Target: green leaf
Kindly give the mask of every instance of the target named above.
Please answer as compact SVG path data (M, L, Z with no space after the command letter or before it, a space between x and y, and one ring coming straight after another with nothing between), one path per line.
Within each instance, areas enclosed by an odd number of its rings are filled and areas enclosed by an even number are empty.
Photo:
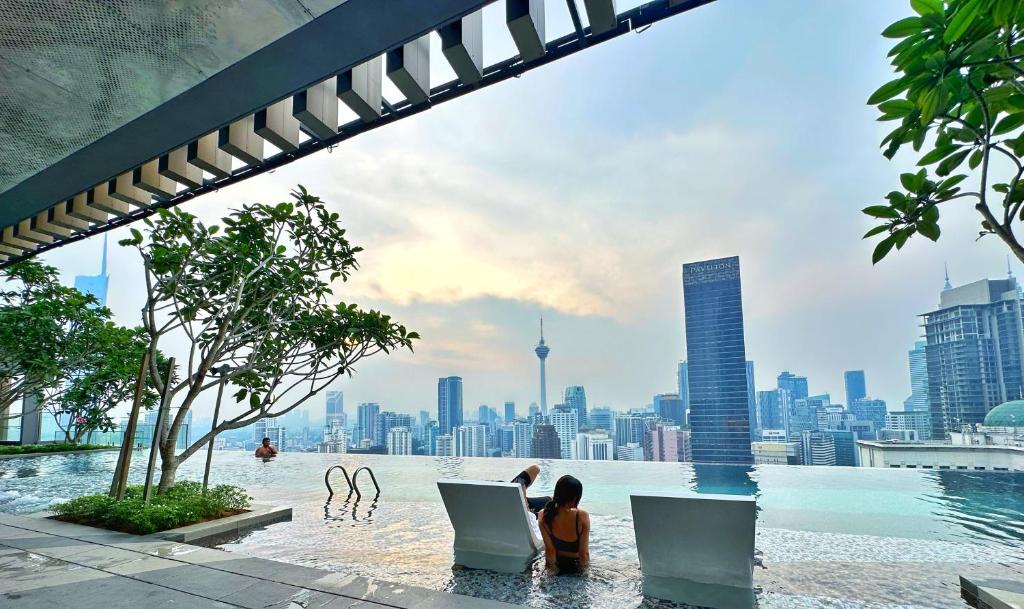
M997 122L997 123L993 130L993 135L1001 135L1017 129L1022 125L1024 125L1024 111L1006 116Z
M134 228L130 229L133 239L137 243L142 243L143 237L140 231Z
M878 106L879 110L886 114L898 117L903 117L908 115L916 109L916 106L911 101L900 99L884 101Z
M875 105L885 101L889 100L899 94L907 88L907 84L905 83L903 78L898 78L884 84L875 91L868 99L868 105Z
M960 7L950 22L943 36L944 43L953 43L959 40L967 31L973 23L979 12L980 4L977 0L966 0Z
M968 161L969 168L973 170L979 166L983 159L983 150L979 149L972 153Z
M922 221L932 223L936 223L939 218L939 210L936 205L932 205L926 209L922 212L921 217Z
M861 212L867 215L878 218L885 218L896 219L900 217L899 213L891 207L883 205L877 205L864 208Z
M938 162L952 153L958 150L961 146L956 144L949 144L942 146L938 146L921 158L918 163L918 166L926 166Z
M873 228L866 232L863 237L864 239L869 238L876 235L886 231L889 229L888 225L882 225Z
M903 38L921 32L923 28L923 23L920 17L908 17L892 23L882 32L882 36L888 38Z
M918 232L927 238L933 241L937 241L941 233L939 226L935 223L922 221L916 225Z
M963 150L950 156L941 162L936 169L936 173L940 176L947 176L961 164L970 152L970 150Z
M890 251L895 244L895 234L884 239L878 243L873 251L872 258L872 263L876 264L882 260Z
M911 0L911 6L918 14L923 16L928 14L943 15L943 6L941 0Z

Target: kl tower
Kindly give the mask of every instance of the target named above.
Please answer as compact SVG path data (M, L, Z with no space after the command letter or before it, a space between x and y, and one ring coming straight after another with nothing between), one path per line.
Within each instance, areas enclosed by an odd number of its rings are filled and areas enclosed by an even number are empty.
M543 319L541 316L540 323L540 340L534 351L539 359L540 367L540 390L541 412L545 417L547 414L546 389L545 360L549 353L550 349L545 343L543 335Z

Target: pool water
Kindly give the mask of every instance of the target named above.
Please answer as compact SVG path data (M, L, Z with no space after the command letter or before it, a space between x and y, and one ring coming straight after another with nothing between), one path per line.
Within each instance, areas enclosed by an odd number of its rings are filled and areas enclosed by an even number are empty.
M591 568L582 576L546 575L541 559L527 574L507 574L452 568L452 530L434 482L441 478L508 480L528 464L528 460L337 455L286 453L267 463L241 452L215 452L212 482L243 486L259 501L292 506L294 521L270 526L217 546L229 551L541 608L671 606L643 595L628 499L630 491L673 489L756 496L758 505L756 546L763 566L755 571L759 608L962 608L957 575L1024 580L1024 473L822 467L705 465L661 463L546 461L531 494L549 494L557 477L569 472L584 481L583 507L592 514ZM0 511L29 512L44 509L54 501L108 488L116 453L30 457L0 460ZM369 478L361 474L362 500L343 492L329 500L322 476L329 466L341 463L350 471L364 465L372 468L383 491L376 499ZM203 462L195 457L180 469L180 478L201 479ZM134 484L142 480L143 458L136 458L130 475ZM336 488L347 489L340 472L332 481Z

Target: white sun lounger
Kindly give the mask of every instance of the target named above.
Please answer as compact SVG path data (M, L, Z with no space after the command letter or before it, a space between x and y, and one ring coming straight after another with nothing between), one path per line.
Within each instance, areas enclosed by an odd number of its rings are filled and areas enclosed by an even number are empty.
M510 572L522 572L528 567L544 544L534 515L527 512L520 485L512 483L442 479L436 482L455 533L454 544L455 563L464 567Z
M756 503L754 497L676 492L636 493L630 495L636 541L646 595L687 604L725 609L754 607L753 581L755 519Z

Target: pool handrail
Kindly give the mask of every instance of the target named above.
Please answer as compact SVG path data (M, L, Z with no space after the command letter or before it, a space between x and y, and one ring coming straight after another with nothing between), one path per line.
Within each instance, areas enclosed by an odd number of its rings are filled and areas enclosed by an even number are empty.
M329 492L329 497L333 497L334 491L329 481L329 477L332 471L340 468L350 489L350 495L354 487L353 482L344 466L340 465L335 465L327 469L324 479L326 485ZM357 494L358 490L356 490Z
M351 485L358 497L362 496L357 484L357 478L360 472L365 470L371 476L371 480L376 490L376 495L380 496L381 490L373 472L368 466L364 466L356 469L352 476Z

